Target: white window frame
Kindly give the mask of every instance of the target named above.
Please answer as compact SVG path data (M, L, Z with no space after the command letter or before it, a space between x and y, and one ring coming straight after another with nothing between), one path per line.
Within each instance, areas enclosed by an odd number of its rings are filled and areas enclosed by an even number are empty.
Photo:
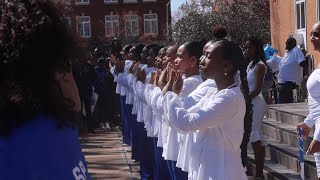
M307 22L305 21L307 21L306 12L306 0L295 0L294 7L295 11L294 15L295 13L295 34L302 34L303 40L303 44L305 49L307 50L306 33L306 26ZM300 27L298 30L297 12L297 5L303 3L304 3L304 25L300 23L303 21L301 19L302 19L301 12L301 5L298 7L300 7L300 22L299 21L300 25ZM301 44L298 44L299 47L301 47Z
M296 30L305 29L306 27L306 4L305 0L296 0L295 3L295 26ZM300 4L301 4L304 3L304 24L302 24L302 19L301 21L302 17L301 19L302 16L301 9L300 7L299 13L301 14L299 14L300 18L300 22L297 21L298 14L297 13L297 5ZM298 29L298 24L297 24L298 22L300 27ZM301 5L299 6L301 7Z
M75 0L75 5L86 5L90 4L90 0Z
M118 3L118 0L104 0L104 3L107 4L114 4Z
M157 35L159 30L158 17L159 16L155 13L151 13L153 14L144 14L144 33L148 35ZM153 32L147 33L146 30L146 23L147 21L151 22L153 21L156 20L156 24L157 26L156 31L158 32ZM146 16L150 16L150 15L154 15L157 17L154 19L146 19ZM152 29L150 29L152 32L153 26L152 28L152 23L150 23L150 28Z
M126 16L125 17L125 23L126 35L133 36L137 36L139 33L139 18L137 14L130 14ZM129 21L131 28L132 31L133 27L133 22L136 21L137 25L136 29L136 33L128 32L129 28L128 29L127 24ZM129 18L130 17L135 17L135 19Z
M76 19L77 31L80 35L80 37L86 38L90 38L91 36L91 21L90 16L77 16ZM79 32L79 19L80 19L82 18L88 18L88 21L84 22L81 22L83 30L83 32ZM88 34L90 35L85 35L84 31L85 27L84 29L85 24L89 24L89 32Z
M123 3L138 3L138 1L136 0L123 0Z
M316 15L316 20L319 21L320 21L320 0L317 0L316 11L317 12Z
M106 15L105 18L105 34L107 37L114 36L118 34L119 34L119 28L120 24L119 19L119 15ZM107 28L107 23L111 23L111 26L112 34L107 34L107 30L106 26ZM118 23L117 31L115 34L114 29L114 23ZM111 20L107 20L108 17L116 17L116 20L115 20L112 18Z

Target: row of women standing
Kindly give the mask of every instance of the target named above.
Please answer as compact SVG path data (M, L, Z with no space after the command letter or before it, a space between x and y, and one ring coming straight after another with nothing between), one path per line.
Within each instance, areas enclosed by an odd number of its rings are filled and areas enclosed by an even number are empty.
M200 180L209 179L247 179L243 164L246 160L241 159L241 145L245 147L243 151L246 151L246 141L252 128L251 139L257 162L257 178L263 179L264 146L266 145L261 130L262 121L266 108L266 104L261 93L264 75L266 70L264 56L260 56L260 49L263 55L262 45L256 39L249 39L246 43L245 52L243 52L237 44L225 39L218 39L205 44L198 42L188 42L180 46L175 45L164 47L154 44L144 46L140 44L131 48L127 45L123 50L125 61L117 61L113 71L117 85L117 91L121 96L121 104L123 128L123 142L132 146L132 159L140 162L140 174L142 179L196 179ZM244 61L244 53L252 61L249 62ZM253 122L251 122L252 110L251 101L253 105Z

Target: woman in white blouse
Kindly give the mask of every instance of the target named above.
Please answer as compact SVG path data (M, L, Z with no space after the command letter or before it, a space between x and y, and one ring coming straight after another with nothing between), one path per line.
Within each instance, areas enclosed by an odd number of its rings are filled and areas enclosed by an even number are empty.
M297 130L302 127L303 131L303 136L306 138L309 134L311 130L311 129L315 124L315 130L313 140L310 144L308 148L308 152L310 153L314 153L317 169L318 178L320 179L320 127L319 129L320 121L320 70L318 65L318 69L314 70L308 79L307 83L308 95L309 114L303 122L297 125ZM320 51L320 22L318 22L313 26L310 36L311 34L311 41L316 51Z
M244 120L246 113L250 114L251 110L246 102L250 103L250 99L246 77L246 68L244 65L244 59L243 54L240 48L237 44L226 40L222 40L214 43L208 47L200 64L200 68L207 79L215 79L218 92L214 90L210 91L194 106L188 109L183 108L178 95L181 91L182 85L182 80L181 73L170 73L170 79L167 85L173 92L166 93L163 102L165 111L166 119L171 127L180 131L189 133L199 131L195 137L191 152L191 157L192 164L189 170L189 178L192 180L207 180L211 179L228 180L243 180L247 178L241 159L241 152L240 147L244 133ZM240 73L242 89L235 84L234 75L239 69Z

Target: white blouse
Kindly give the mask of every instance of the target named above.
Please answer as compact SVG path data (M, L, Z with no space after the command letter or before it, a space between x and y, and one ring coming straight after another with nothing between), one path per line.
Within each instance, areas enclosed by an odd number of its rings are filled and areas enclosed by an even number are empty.
M240 145L242 141L244 127L245 101L242 93L239 87L233 87L235 88L221 90L217 93L213 90L208 92L200 101L199 103L188 110L184 109L181 102L176 94L172 92L167 93L164 98L165 111L166 119L171 127L180 131L189 132L194 132L199 131L191 150L191 157L192 164L189 170L189 177L193 180L215 179L224 180L247 179L244 168L241 162L241 154Z
M308 98L309 114L304 121L304 123L310 127L314 127L312 126L315 125L314 140L318 140L316 141L320 142L320 95L320 69L315 69L317 70L314 70L308 79L307 84L308 94L309 92Z
M180 147L178 155L177 162L176 166L187 172L189 171L190 163L189 159L191 155L190 153L193 142L194 137L196 137L196 133L189 133L185 134L180 134ZM188 109L193 106L197 104L201 99L201 98L205 96L209 90L217 91L216 90L216 84L214 80L210 79L208 79L202 83L191 93L190 93L188 97L184 98L180 98L181 100L182 105L184 109Z
M183 140L183 136L177 132L177 130L170 127L171 126L163 125L161 130L162 134L162 137L166 137L166 140L162 139L163 141L163 149L164 147L163 153L163 157L168 160L178 161L178 158L180 146L180 141ZM201 76L199 75L194 75L183 80L183 87L181 92L180 97L184 98L186 97L198 87L203 81ZM164 110L163 103L163 96L161 96L161 99L158 99L157 102L158 109ZM166 124L164 120L162 120L162 124ZM165 116L162 118L164 119L167 117ZM166 113L161 113L164 114Z

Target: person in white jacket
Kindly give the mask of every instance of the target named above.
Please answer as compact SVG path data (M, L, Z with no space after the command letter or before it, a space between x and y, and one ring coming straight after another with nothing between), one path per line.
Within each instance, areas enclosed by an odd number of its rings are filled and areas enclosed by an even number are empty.
M175 74L172 69L168 84L171 88L173 92L169 92L164 96L163 103L167 122L169 126L177 130L185 132L192 132L199 131L198 135L194 138L196 143L192 146L191 157L192 164L189 173L190 180L207 180L211 179L228 180L242 180L247 179L246 173L241 161L241 154L240 147L244 133L244 120L246 113L251 113L250 107L246 103L246 99L250 103L249 89L246 79L246 68L243 64L244 60L243 54L239 46L231 41L223 40L211 44L205 52L205 56L200 63L200 68L207 79L215 79L218 92L214 90L210 91L194 106L188 109L183 108L178 95L181 91L183 82L180 72ZM241 89L235 84L234 75L240 70L241 84Z
M313 153L315 157L318 178L320 179L320 127L319 129L320 121L320 70L318 65L318 69L314 70L310 76L309 77L307 82L308 98L309 114L303 122L297 125L297 132L301 127L303 130L303 135L305 139L308 136L311 131L312 128L315 124L315 130L313 140L310 144L307 151L309 153ZM317 22L313 27L311 31L311 41L315 50L320 52L320 22Z

